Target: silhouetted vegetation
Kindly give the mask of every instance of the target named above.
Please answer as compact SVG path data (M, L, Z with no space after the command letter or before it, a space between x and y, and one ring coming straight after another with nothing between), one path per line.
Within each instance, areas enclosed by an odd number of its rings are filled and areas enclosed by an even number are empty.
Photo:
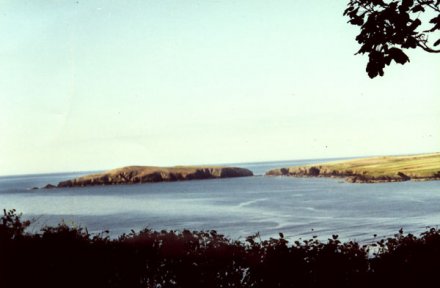
M26 228L30 225L30 221L22 221L15 211L4 211L0 225L0 287L189 287L410 287L420 287L436 280L440 270L440 230L430 229L418 237L400 232L393 237L379 242L371 246L361 245L353 241L342 243L336 235L324 243L316 238L296 241L290 245L281 232L277 239L262 240L256 235L247 237L245 241L233 241L214 231L159 231L145 230L122 235L117 239L110 239L106 233L92 236L84 228L73 228L63 224L53 227L45 227L38 233L27 233Z
M440 49L434 49L433 47L440 45L440 39L429 39L429 36L436 37L434 33L440 31L440 0L400 0L396 1L380 0L350 0L344 14L350 18L349 23L360 27L361 32L356 38L357 42L362 45L357 54L362 54L367 53L369 57L369 61L367 65L366 70L370 78L374 78L378 75L383 76L385 65L390 65L392 61L400 64L404 64L410 60L401 49L410 49L419 48L431 53L440 53Z

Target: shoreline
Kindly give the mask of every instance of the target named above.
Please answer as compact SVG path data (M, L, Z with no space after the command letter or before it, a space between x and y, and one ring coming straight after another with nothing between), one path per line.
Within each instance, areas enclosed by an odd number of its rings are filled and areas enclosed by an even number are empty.
M395 156L379 157L363 158L345 161L340 161L318 164L302 166L297 166L273 169L266 172L265 176L282 176L305 177L314 177L343 178L346 182L353 183L382 183L393 182L416 181L431 181L440 180L440 153L403 156Z
M147 183L168 182L198 180L226 178L254 176L252 171L248 169L236 167L206 166L186 166L164 167L140 166L130 166L119 168L100 173L87 175L59 182L58 185L48 184L42 188L46 189L93 186L113 185L143 184Z
M328 175L309 175L287 174L267 174L263 176L274 177L284 177L307 178L328 178L339 179L343 180L348 183L370 184L383 183L388 183L405 182L410 181L417 182L438 181L440 178L438 177L415 178L411 178L407 179L399 177L399 178L395 177L395 178L391 177L381 178L369 178L362 175L353 175L349 176L343 175L334 175L336 174Z

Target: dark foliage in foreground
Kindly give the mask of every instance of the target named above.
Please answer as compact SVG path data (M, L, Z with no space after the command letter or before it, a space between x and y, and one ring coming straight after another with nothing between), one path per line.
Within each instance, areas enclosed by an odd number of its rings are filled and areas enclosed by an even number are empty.
M260 240L258 235L248 237L244 242L231 240L215 232L165 231L159 232L148 230L121 236L117 239L111 239L104 234L92 236L85 229L68 227L64 224L42 229L40 233L31 234L24 232L30 223L22 219L12 210L6 211L0 219L0 287L189 287L411 287L420 287L435 282L440 272L440 230L432 229L416 237L410 234L406 235L401 231L392 238L378 242L374 247L361 246L355 242L341 243L336 235L324 243L314 238L289 244L280 233L279 239Z

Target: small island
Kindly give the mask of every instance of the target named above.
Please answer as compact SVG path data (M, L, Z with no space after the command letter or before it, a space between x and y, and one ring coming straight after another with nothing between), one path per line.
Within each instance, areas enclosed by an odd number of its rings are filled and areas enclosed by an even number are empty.
M345 178L346 181L352 183L368 183L397 182L413 180L421 181L434 180L440 180L440 153L433 153L429 154L424 154L401 156L391 156L364 158L303 166L299 166L275 169L266 172L265 175L270 176L285 176L308 177L324 177Z
M54 188L79 187L101 185L131 184L142 183L190 180L196 180L220 178L241 177L253 176L253 173L247 169L235 167L209 166L186 166L164 167L142 166L130 166L111 170L101 173L88 175L60 182L56 186L49 184L43 188Z

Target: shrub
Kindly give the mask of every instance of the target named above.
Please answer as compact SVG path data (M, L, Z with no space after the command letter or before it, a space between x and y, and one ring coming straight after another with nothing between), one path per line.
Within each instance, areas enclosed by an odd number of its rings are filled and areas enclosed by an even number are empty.
M245 241L233 241L214 231L154 231L147 229L122 235L116 239L110 239L106 232L93 236L81 227L70 227L62 223L54 227L44 227L37 233L27 233L26 229L30 223L22 220L15 210L5 211L0 222L0 287L162 287L293 287L382 287L386 286L417 287L428 284L440 273L440 231L432 228L417 237L411 234L404 235L402 230L393 237L378 241L373 254L369 258L370 247L352 241L343 243L336 234L323 243L317 237L289 244L282 233L276 238L261 240L258 234L247 237Z

